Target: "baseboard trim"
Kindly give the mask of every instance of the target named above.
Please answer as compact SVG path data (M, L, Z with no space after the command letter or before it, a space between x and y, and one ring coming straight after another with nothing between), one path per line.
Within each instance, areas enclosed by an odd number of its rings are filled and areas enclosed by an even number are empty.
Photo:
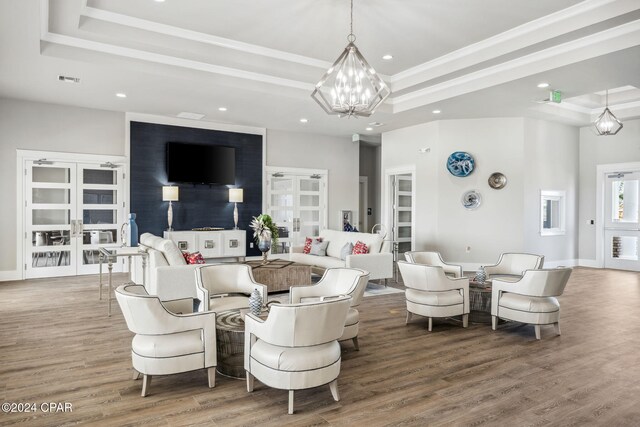
M20 271L16 270L10 270L8 271L0 271L0 282L3 281L13 281L22 280L21 276Z
M578 265L580 266L594 268L601 268L603 267L599 266L597 260L591 259L579 259L578 261Z

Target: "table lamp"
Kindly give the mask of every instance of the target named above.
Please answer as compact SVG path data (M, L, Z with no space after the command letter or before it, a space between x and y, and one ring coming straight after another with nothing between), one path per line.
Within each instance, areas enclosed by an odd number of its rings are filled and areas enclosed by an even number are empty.
M169 205L167 214L168 226L168 231L173 231L172 227L173 217L172 201L179 201L179 187L171 186L163 186L162 189L163 201L169 201Z
M234 212L233 216L234 222L234 229L238 230L238 214L237 203L243 203L243 189L239 188L230 188L229 191L229 202L234 204Z

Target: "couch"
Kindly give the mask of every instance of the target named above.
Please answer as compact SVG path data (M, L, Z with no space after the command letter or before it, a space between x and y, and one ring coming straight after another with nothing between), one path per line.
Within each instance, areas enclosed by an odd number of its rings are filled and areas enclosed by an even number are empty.
M196 269L200 266L196 264L192 265L187 264L181 252L172 240L159 237L149 233L145 233L140 236L140 248L148 253L145 289L151 295L156 295L171 312L178 313L193 313L193 302L197 298L196 285ZM141 277L140 273L136 272L134 281L140 283L137 278Z
M329 242L326 251L326 256L303 254L304 245L290 247L290 260L294 262L308 265L322 269L335 268L354 268L363 270L369 273L370 280L393 278L393 257L389 240L385 242L379 234L340 231L325 229L320 231L319 237ZM348 241L355 245L358 240L365 243L369 249L369 254L347 255L343 261L340 257L342 248Z

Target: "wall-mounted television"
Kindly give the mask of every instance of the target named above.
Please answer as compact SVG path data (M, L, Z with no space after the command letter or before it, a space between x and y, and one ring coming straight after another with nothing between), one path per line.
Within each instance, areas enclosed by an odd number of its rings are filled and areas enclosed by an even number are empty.
M235 148L226 146L168 142L166 146L166 166L168 181L178 183L190 183L235 185Z

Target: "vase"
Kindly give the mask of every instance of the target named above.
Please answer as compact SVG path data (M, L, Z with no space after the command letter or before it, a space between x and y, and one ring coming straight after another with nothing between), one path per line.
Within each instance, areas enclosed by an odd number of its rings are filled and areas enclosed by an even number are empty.
M481 267L478 269L474 278L474 281L480 283L480 284L484 284L486 280L486 272L483 266L479 266Z
M262 264L266 264L268 262L267 257L268 252L271 248L271 241L272 243L271 237L267 237L263 238L259 238L258 243L258 248L262 253Z
M138 227L135 220L136 218L136 214L134 213L130 213L129 216L129 246L132 247L137 247L138 245Z
M250 312L256 316L259 316L262 310L262 303L263 303L261 295L257 289L254 289L251 294L249 298L249 306Z

